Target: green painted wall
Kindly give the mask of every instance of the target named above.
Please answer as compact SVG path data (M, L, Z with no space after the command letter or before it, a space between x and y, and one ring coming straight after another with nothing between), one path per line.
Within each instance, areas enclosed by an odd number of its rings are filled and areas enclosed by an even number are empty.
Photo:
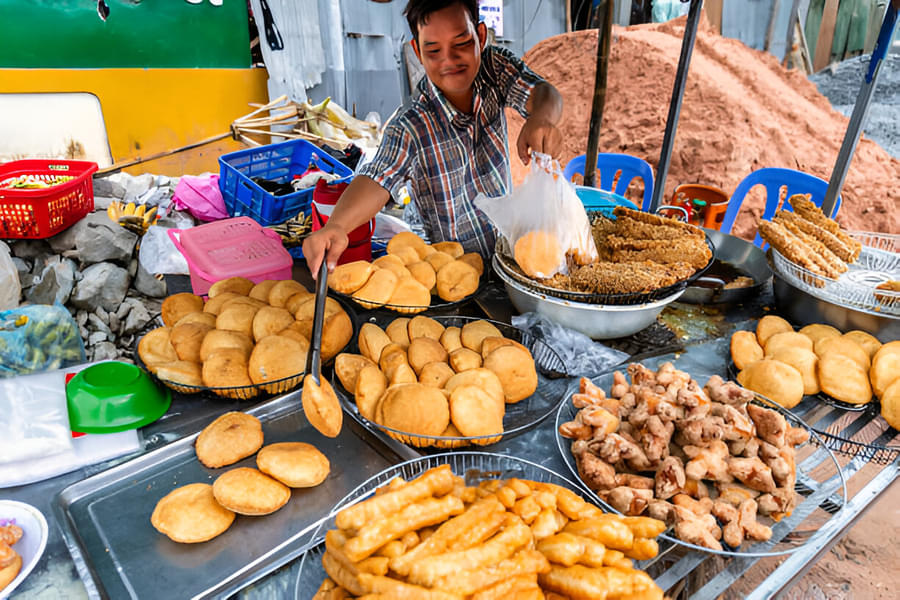
M213 6L206 0L201 4L191 4L183 0L105 0L111 12L105 22L98 17L97 0L0 0L0 68L113 68L136 67L161 68L246 68L250 66L249 35L246 0L224 0L223 6Z

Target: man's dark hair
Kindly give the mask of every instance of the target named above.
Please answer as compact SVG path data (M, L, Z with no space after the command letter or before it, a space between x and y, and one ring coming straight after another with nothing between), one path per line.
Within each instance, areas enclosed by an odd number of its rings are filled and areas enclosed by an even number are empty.
M478 10L478 0L409 0L403 13L406 17L414 40L418 41L418 25L427 23L428 17L433 13L448 7L458 4L463 6L469 13L472 19L473 23L477 25L479 21Z

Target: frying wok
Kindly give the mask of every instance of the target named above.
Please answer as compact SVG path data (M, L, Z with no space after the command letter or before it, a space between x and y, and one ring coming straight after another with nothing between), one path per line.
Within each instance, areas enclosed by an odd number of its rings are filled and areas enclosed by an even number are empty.
M715 304L741 302L758 294L763 285L773 276L769 267L763 250L744 240L716 230L704 228L715 249L715 260L707 272L689 285L679 301L696 304ZM725 285L737 276L751 277L754 283L746 287L726 288Z

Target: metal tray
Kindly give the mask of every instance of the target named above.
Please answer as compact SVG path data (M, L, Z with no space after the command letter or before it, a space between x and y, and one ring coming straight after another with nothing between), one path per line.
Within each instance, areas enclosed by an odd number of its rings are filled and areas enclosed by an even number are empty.
M261 420L266 442L301 441L312 443L330 459L331 472L326 481L316 488L294 489L289 503L271 515L259 517L239 516L227 532L202 544L177 544L158 532L150 525L150 516L157 501L175 488L189 483L210 482L230 468L255 465L255 455L226 468L209 470L196 459L194 448L195 434L175 442L69 486L60 492L52 506L66 543L91 598L173 598L203 598L228 596L303 553L310 545L312 533L327 516L336 499L344 496L367 478L397 462L399 457L380 448L372 437L348 423L336 439L321 437L309 424L302 411L300 390L246 410Z

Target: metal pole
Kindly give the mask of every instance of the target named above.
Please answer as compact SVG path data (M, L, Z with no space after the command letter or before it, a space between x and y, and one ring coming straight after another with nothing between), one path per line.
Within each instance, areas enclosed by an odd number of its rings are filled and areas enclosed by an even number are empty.
M785 53L783 57L782 64L785 65L792 51L795 33L794 26L799 17L799 8L800 0L793 0L788 22L786 42L785 43Z
M898 9L892 4L887 4L884 20L874 49L872 53L868 69L857 97L856 103L831 176L826 194L821 208L825 215L831 216L851 162L877 81L881 65L891 43L898 13Z
M771 11L764 43L764 50L768 52L770 49L775 26L780 7L780 3L779 0L773 0Z
M597 64L592 109L590 121L584 173L584 186L594 187L596 183L596 163L598 151L601 124L607 86L607 76L611 38L611 31L613 16L614 0L605 0L605 3L601 9L604 13L604 21L598 29L598 39Z
M665 191L665 182L667 175L683 97L689 65L698 27L702 4L702 0L691 0L679 62L676 73L674 87L669 109L664 136L651 203L649 210L654 213L661 204Z

